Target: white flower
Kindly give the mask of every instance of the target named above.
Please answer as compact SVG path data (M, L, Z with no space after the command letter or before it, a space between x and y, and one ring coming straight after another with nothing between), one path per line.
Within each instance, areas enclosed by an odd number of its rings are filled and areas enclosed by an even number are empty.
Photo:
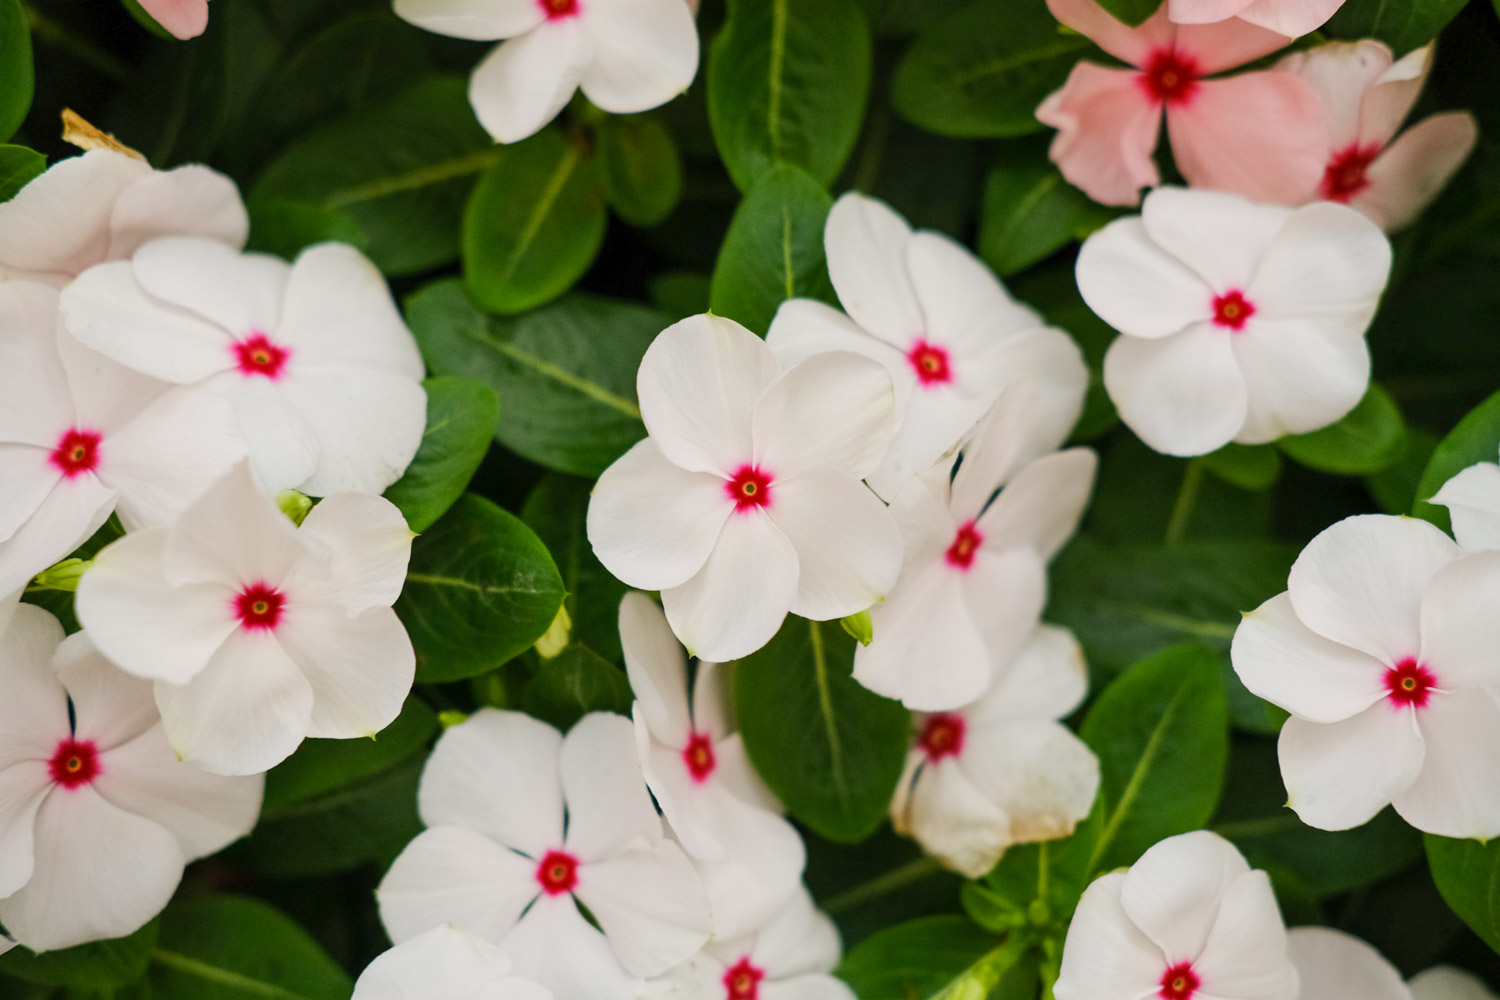
M1494 655L1500 644L1500 553L1484 553L1461 558L1461 549L1432 524L1407 518L1367 514L1345 519L1314 537L1292 567L1287 589L1243 619L1231 645L1234 669L1250 691L1292 713L1279 735L1279 757L1290 806L1306 824L1331 831L1365 823L1388 803L1416 828L1447 837L1488 839L1500 834L1500 799L1491 793L1500 763L1500 663Z
M780 363L789 366L826 350L858 351L880 362L890 371L897 390L899 427L883 462L867 476L872 489L891 501L912 476L929 468L974 426L1008 383L1027 375L1034 381L1041 410L1037 454L1061 445L1080 414L1089 376L1078 348L1066 334L1048 327L1033 310L1014 301L993 274L965 248L939 233L916 232L883 202L850 192L835 203L824 231L829 273L848 316L813 300L793 299L780 308L766 339Z
M60 328L55 290L31 281L0 281L0 504L0 595L15 590L89 538L115 510L128 530L165 523L182 510L246 452L232 410L220 397L171 385L137 374L81 346Z
M43 610L23 604L0 639L0 661L4 667L5 695L0 704L0 921L12 938L38 952L131 934L158 913L170 899L188 862L215 852L249 832L259 812L264 778L212 776L177 760L164 736L148 684L118 671L96 652L86 632L65 639L59 623Z
M1294 1000L1298 995L1298 975L1288 955L1287 937L1268 876L1252 870L1234 847L1215 833L1199 831L1165 839L1146 851L1128 871L1109 873L1095 880L1083 894L1067 933L1054 994L1058 1000L1137 1000L1146 996L1166 1000Z
M243 246L249 230L248 215L233 180L200 164L158 172L140 160L110 150L94 150L58 162L0 207L0 281L26 277L60 287L95 264L129 258L142 244L159 236L177 235L210 238L236 248Z
M423 933L387 951L372 961L356 982L352 1000L553 1000L553 994L544 987L511 975L511 963L496 946L451 926L442 925Z
M76 612L102 652L126 672L156 680L155 695L171 744L181 758L220 774L263 772L289 755L305 737L347 738L373 736L396 718L413 681L415 664L411 642L392 608L404 581L412 535L397 509L383 498L354 494L336 494L317 505L298 529L257 486L243 461L168 527L135 532L102 549L78 585Z
M1466 552L1500 551L1500 463L1478 463L1463 470L1448 480L1428 502L1448 507L1455 539Z
M915 717L917 736L891 807L893 826L916 839L938 861L974 879L990 871L1010 844L1066 837L1089 812L1099 785L1099 764L1091 750L1058 720L1081 704L1087 689L1087 673L1077 640L1065 629L1041 625L1012 665L975 703L956 710Z
M1046 603L1046 564L1073 532L1089 496L1097 460L1088 449L1072 449L1030 461L1032 432L1037 415L1030 383L1011 385L964 450L955 475L950 460L911 480L890 508L901 530L905 549L901 575L884 602L870 608L874 640L855 651L854 678L867 688L921 711L947 710L975 701L1028 641Z
M1408 985L1415 1000L1495 1000L1496 994L1486 983L1471 973L1448 966L1437 966L1418 974L1409 981Z
M1412 993L1398 971L1374 948L1357 937L1327 927L1300 927L1287 931L1288 951L1297 969L1301 985L1301 996L1313 1000L1412 1000Z
M658 336L642 358L637 381L640 410L649 435L608 468L595 486L587 516L587 536L604 567L627 584L643 590L660 590L667 619L691 654L720 663L749 654L773 638L788 611L816 621L859 613L885 595L896 580L902 555L898 530L884 504L859 481L877 465L891 435L895 398L887 371L867 358L841 351L819 355L783 371L763 341L731 320L697 315L670 327Z
M732 731L729 675L721 665L699 661L689 699L686 660L659 607L645 594L630 593L621 601L619 628L630 683L637 697L633 709L637 747L645 780L680 845L698 861L714 915L716 937L740 937L759 926L787 902L800 885L806 858L801 836L779 813L780 805L751 766L738 733Z
M830 974L839 962L841 947L838 932L831 920L817 909L805 889L800 888L771 919L752 932L732 939L717 938L695 956L647 986L641 996L647 1000L856 1000L853 990Z
M241 253L219 242L169 237L146 244L131 259L91 268L63 292L62 307L67 328L84 344L137 371L168 382L201 385L222 393L232 402L262 481L273 490L293 488L318 496L346 490L377 494L403 475L424 434L426 402L421 358L378 270L355 249L334 243L304 250L293 266L266 255Z
M1220 23L1231 18L1236 18L1293 38L1315 31L1331 18L1345 0L1235 0L1168 0L1169 18L1174 22L1184 24Z
M578 88L597 107L617 115L644 111L666 103L688 88L697 73L700 46L692 12L685 0L395 0L395 12L410 23L439 34L482 41L508 39L479 64L470 82L470 101L482 125L498 142L513 143L536 133L559 113Z
M1141 216L1117 220L1086 240L1077 263L1078 288L1089 307L1123 334L1108 349L1104 382L1125 423L1152 448L1171 455L1204 455L1232 441L1253 444L1318 429L1339 420L1357 404L1368 388L1370 361L1364 336L1390 272L1391 245L1373 222L1346 206L1323 202L1297 209L1260 205L1220 192L1160 188L1146 196Z
M633 1000L643 977L658 975L693 954L709 938L710 913L700 882L680 847L666 839L636 762L632 724L622 717L601 713L587 715L564 737L551 727L521 713L484 709L443 733L425 768L419 791L419 809L428 829L405 847L377 890L382 920L393 940L400 943L447 922L498 945L522 976L544 985L562 1000ZM586 905L598 929L579 912Z

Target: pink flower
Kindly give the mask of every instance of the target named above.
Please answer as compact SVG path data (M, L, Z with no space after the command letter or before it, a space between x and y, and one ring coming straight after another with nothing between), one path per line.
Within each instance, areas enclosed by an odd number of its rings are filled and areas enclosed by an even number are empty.
M208 19L208 0L140 0L142 6L148 14L175 37L186 40L202 34L206 28Z
M1290 37L1305 35L1319 28L1332 17L1343 4L1345 0L1168 0L1167 7L1170 20L1180 24L1205 24L1221 22L1234 17Z
M1115 205L1137 205L1141 188L1161 183L1153 157L1164 111L1176 165L1191 186L1224 190L1260 201L1289 202L1316 184L1327 156L1326 123L1315 89L1289 72L1255 72L1218 80L1207 77L1258 59L1288 44L1289 38L1236 18L1211 25L1172 24L1165 7L1137 28L1130 28L1109 15L1093 0L1047 0L1055 17L1135 68L1112 69L1081 61L1062 88L1047 98L1037 110L1037 119L1060 130L1051 147L1051 157L1066 178L1098 202Z
M1330 151L1323 173L1302 200L1324 199L1351 205L1390 232L1408 225L1448 182L1474 148L1478 133L1473 116L1466 112L1450 112L1431 116L1397 137L1397 133L1419 95L1431 67L1432 45L1419 49L1396 61L1389 47L1375 40L1330 44L1287 56L1275 68L1304 78L1319 95L1326 109Z

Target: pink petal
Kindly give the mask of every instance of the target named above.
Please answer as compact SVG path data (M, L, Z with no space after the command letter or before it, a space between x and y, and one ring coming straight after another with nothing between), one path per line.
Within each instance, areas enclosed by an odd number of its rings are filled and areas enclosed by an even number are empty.
M1074 67L1063 87L1048 97L1036 111L1038 120L1059 130L1048 154L1067 180L1097 201L1109 205L1131 206L1139 202L1141 188L1158 185L1161 176L1151 158L1158 139L1162 106L1147 97L1138 82L1140 75L1137 71L1108 69L1083 61Z
M1289 37L1299 37L1315 31L1330 19L1342 5L1345 0L1256 0L1239 15L1243 20Z
M1052 13L1060 22L1092 40L1107 52L1128 63L1142 66L1152 49L1171 45L1178 29L1168 21L1165 10L1159 11L1140 26L1133 28L1117 20L1093 0L1048 0L1048 6Z
M1357 42L1335 42L1288 55L1275 64L1275 70L1292 73L1307 81L1318 94L1327 112L1330 138L1334 150L1340 150L1354 144L1373 140L1361 130L1362 111L1371 89L1391 67L1394 60L1390 48L1380 42L1368 39ZM1404 112L1392 123L1390 131L1377 141L1381 145L1389 141Z
M1255 0L1168 0L1167 6L1169 19L1177 24L1206 24L1215 23L1238 15Z
M1405 132L1372 163L1366 174L1372 185L1351 202L1351 206L1363 212L1389 233L1404 228L1435 198L1469 156L1477 140L1477 126L1474 118L1469 112L1452 112L1429 117Z
M190 39L203 33L206 28L208 19L208 0L141 0L142 8L162 26L179 39Z
M1203 75L1212 75L1250 63L1290 44L1291 39L1284 35L1250 24L1238 17L1212 24L1182 25L1177 28L1176 50L1195 61Z

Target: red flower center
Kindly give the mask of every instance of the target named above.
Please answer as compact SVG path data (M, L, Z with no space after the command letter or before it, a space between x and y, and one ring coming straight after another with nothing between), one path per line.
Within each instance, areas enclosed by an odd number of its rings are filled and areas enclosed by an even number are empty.
M578 862L572 855L558 851L550 851L543 857L536 870L535 877L546 893L550 896L555 896L570 892L575 888L578 882L577 873Z
M273 343L265 334L255 331L248 338L233 345L239 370L244 376L260 375L274 380L279 378L290 353L288 349Z
M1412 657L1407 657L1398 662L1394 667L1388 669L1384 678L1387 691L1387 698L1394 706L1420 708L1427 704L1431 692L1437 685L1437 678L1430 669Z
M977 531L972 521L960 526L944 557L950 566L967 571L971 566L976 554L984 539L982 534Z
M948 383L952 381L952 373L949 360L948 352L943 348L919 339L908 353L907 357L921 385L926 386Z
M49 763L49 772L53 783L68 789L73 789L92 782L101 773L96 746L92 741L79 741L68 738L60 741Z
M97 469L99 458L98 450L102 439L101 433L73 428L65 433L49 457L49 460L68 480Z
M262 582L257 582L244 588L234 599L234 610L243 628L272 630L278 625L285 605L285 597L282 592Z
M579 11L579 0L538 0L539 5L549 20L556 20L576 16Z
M1203 74L1196 59L1185 53L1170 48L1154 50L1148 58L1139 79L1142 87L1151 99L1169 106L1187 103L1196 93Z
M684 761L689 773L696 782L702 783L712 774L716 766L716 760L711 740L706 734L692 733L687 744L682 753Z
M1161 978L1159 996L1165 1000L1189 1000L1200 987L1200 980L1190 963L1184 962L1168 968Z
M1212 321L1217 325L1237 332L1243 329L1244 325L1256 312L1255 306L1245 298L1240 290L1232 290L1214 298L1213 303L1214 316Z
M729 495L735 502L737 511L768 506L772 498L772 477L753 464L746 464L740 468L726 485L726 489Z
M962 751L965 737L966 723L963 716L953 713L935 713L927 716L918 740L918 746L933 763L945 757L959 755Z
M764 971L752 964L747 956L741 958L739 962L727 969L724 975L723 981L726 991L726 1000L756 1000L759 994L759 984L764 977Z
M1371 182L1366 171L1382 150L1378 145L1361 146L1354 144L1334 154L1326 167L1324 176L1320 184L1319 193L1323 199L1345 204L1369 187Z

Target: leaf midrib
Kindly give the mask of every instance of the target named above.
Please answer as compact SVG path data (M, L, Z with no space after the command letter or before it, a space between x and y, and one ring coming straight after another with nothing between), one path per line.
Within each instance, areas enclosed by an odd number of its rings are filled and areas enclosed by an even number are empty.
M157 947L151 954L151 960L160 965L226 987L239 990L249 995L277 1000L318 1000L312 997L199 960Z

